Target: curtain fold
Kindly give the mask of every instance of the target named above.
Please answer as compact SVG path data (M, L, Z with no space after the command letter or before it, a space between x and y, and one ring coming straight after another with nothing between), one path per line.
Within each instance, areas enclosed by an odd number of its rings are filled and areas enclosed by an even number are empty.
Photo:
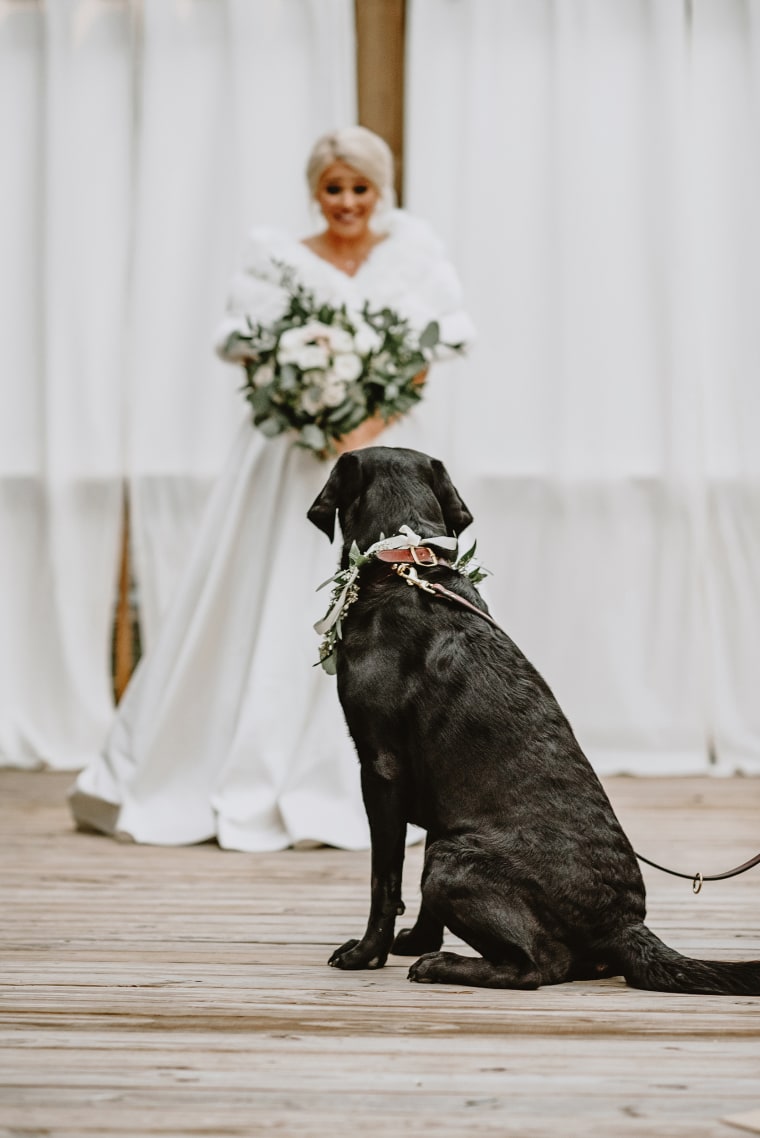
M480 554L496 572L487 589L494 612L554 687L593 763L604 772L665 773L737 769L760 772L760 725L752 690L760 661L752 631L760 619L757 447L760 408L755 377L759 331L752 310L760 283L757 251L760 174L758 14L757 1L583 0L410 0L407 82L406 202L435 221L462 270L467 298L482 335L454 393L439 437L475 511ZM430 130L433 114L444 119L446 130Z
M186 0L181 4L145 5L142 28L135 231L135 262L131 301L131 350L128 380L128 458L133 519L133 549L144 644L150 647L195 533L208 493L245 411L233 369L214 358L211 345L215 326L223 314L228 283L239 262L247 230L256 222L308 231L308 195L303 171L308 150L319 133L356 118L353 21L350 0L288 0L275 4L252 4L246 0Z
M94 756L111 717L110 622L116 577L122 492L121 391L128 253L131 152L131 15L128 3L97 4L66 0L50 5L7 1L0 6L0 105L3 156L0 193L4 256L0 268L0 338L4 353L0 421L0 593L2 640L0 667L0 761L25 766L77 767Z
M184 559L206 497L244 411L233 370L213 357L212 338L250 224L261 222L308 228L305 156L318 131L355 120L352 0L281 0L273 5L242 0L0 0L0 341L3 355L0 391L0 765L79 768L98 752L113 713L110 654L125 484L131 497L133 552L149 646Z

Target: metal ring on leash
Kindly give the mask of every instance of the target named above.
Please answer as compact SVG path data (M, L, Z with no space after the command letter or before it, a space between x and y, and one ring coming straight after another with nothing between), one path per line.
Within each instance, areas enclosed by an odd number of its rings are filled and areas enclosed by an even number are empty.
M703 875L700 871L693 875L670 869L655 862L634 851L637 859L658 870L683 879L691 880L694 895L701 891L704 881L718 881L737 876L760 864L760 853L741 865L725 872L712 875Z

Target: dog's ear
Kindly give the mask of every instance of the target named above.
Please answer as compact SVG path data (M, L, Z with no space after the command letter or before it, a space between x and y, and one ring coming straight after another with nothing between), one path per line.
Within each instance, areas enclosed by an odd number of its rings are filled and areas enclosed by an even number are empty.
M447 528L456 536L474 521L472 515L453 484L443 463L437 459L432 459L433 479L433 488L441 507Z
M307 518L327 535L331 543L334 537L335 525L335 516L339 501L339 491L340 477L338 471L338 464L336 464L323 488L307 512Z
M336 512L342 504L357 495L360 482L359 461L358 456L352 452L347 452L339 457L325 485L307 512L307 518L327 535L328 539L332 542L334 538Z

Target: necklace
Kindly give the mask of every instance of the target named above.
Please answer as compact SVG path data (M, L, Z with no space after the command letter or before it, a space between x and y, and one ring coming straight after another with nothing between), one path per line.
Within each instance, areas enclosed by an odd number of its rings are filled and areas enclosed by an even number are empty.
M372 249L372 245L364 251L354 256L346 256L334 251L330 250L330 260L333 265L343 272L352 277L359 268L366 260Z
M348 275L353 275L367 259L374 248L376 242L372 241L350 252L345 253L328 241L323 239L321 253L318 248L314 249L320 255L331 264Z

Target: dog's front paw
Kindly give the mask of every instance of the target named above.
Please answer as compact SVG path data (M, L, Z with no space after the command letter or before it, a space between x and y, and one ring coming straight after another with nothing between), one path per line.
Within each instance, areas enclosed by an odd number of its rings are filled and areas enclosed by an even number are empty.
M338 962L341 956L349 952L355 948L359 942L355 939L352 939L346 942L332 953L328 961L329 966L340 966Z
M419 956L423 954L437 951L441 946L443 939L443 931L415 925L414 927L400 931L393 942L391 953L395 955L410 956Z
M339 948L335 950L329 959L328 964L333 967L348 970L370 969L379 968L385 964L387 957L387 952L381 953L365 941L349 940Z
M408 979L413 982L426 983L435 983L440 982L442 972L445 970L448 953L440 952L429 952L424 955L412 965L408 973Z

